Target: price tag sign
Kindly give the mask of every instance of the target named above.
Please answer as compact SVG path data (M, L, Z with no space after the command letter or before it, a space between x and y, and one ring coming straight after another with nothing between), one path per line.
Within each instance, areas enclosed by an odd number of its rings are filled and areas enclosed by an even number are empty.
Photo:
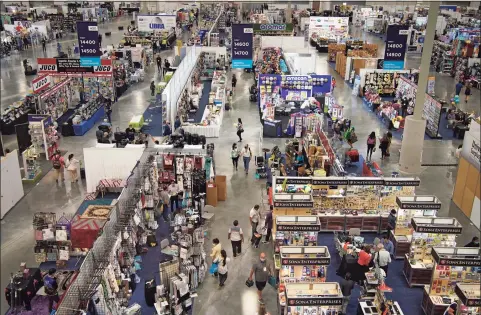
M233 24L232 27L232 68L241 69L252 68L253 60L252 61L253 53L253 24Z
M86 22L82 21L77 23L77 28L79 47L81 57L92 57L101 55L99 46L98 37L98 29L97 22ZM91 63L90 66L94 66Z
M387 32L387 36L385 52L383 65L384 69L393 70L400 70L404 69L405 56L407 45L408 27L404 25L389 25Z

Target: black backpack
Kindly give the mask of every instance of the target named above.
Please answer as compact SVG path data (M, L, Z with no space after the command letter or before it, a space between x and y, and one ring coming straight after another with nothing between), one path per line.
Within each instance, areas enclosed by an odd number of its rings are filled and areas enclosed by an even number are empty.
M53 162L53 168L56 169L60 169L61 167L60 157L54 157Z

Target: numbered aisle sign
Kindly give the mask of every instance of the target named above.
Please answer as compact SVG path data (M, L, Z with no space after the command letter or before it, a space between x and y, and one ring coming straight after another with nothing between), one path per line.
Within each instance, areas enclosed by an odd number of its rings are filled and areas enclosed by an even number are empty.
M79 21L77 24L77 29L79 46L79 50L81 62L81 66L96 66L100 65L100 59L101 53L99 45L98 30L97 22L90 22Z
M404 69L405 56L407 45L407 39L409 31L408 26L404 25L389 25L387 31L386 45L383 65L384 69L393 70L400 70Z
M253 24L232 24L232 68L245 69L252 68L253 62Z
M33 93L37 93L37 94L44 90L49 88L51 83L50 76L46 74L42 75L41 75L32 81L32 87Z

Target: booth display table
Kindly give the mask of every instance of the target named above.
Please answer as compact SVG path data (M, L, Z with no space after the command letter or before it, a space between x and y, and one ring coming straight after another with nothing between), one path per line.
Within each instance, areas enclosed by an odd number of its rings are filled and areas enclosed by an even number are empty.
M431 281L432 273L432 268L428 268L423 264L418 262L413 265L410 261L409 257L406 253L404 262L403 273L410 287L417 286L422 286L429 285Z
M129 123L129 126L133 127L138 133L144 124L144 119L143 115L137 115L132 118Z
M394 255L395 259L401 259L405 258L405 255L409 253L409 251L411 244L411 235L396 235L391 231L389 238L392 242L394 246L395 250L394 251Z
M423 310L426 315L443 315L446 310L449 307L450 303L446 304L442 303L442 298L439 297L441 296L430 296L428 290L429 286L425 286L423 292L422 306Z
M73 125L73 128L75 136L82 136L94 126L96 122L100 121L105 115L105 110L104 106L102 106L98 108L98 109L88 120L84 121L81 122L83 123Z
M203 126L197 125L183 125L182 127L186 133L187 132L188 132L192 134L198 134L199 136L203 135L207 138L219 137L220 135L220 129L222 122L224 113L224 109L223 104L220 110L220 111L216 120L219 124ZM201 121L203 121L206 119L207 111L205 109L203 117Z

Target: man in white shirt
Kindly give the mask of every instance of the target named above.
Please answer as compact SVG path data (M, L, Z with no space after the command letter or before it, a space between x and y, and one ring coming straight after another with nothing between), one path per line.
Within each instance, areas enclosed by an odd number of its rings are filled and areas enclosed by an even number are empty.
M249 220L251 225L252 231L251 244L254 244L255 242L256 237L255 236L257 229L257 227L260 221L259 206L260 205L255 205L250 211Z
M388 270L388 265L391 261L391 256L389 252L384 249L384 245L381 243L377 245L377 251L375 254L374 259L374 263L380 267L382 269L383 269L387 278Z
M168 187L168 192L170 196L170 202L171 206L170 211L173 213L175 213L175 211L179 211L181 208L179 205L179 196L180 188L178 184L174 181L172 181L170 185ZM176 206L174 210L174 202Z
M232 246L233 255L234 259L237 255L237 254L241 255L241 245L243 241L244 241L242 227L241 229L238 225L238 221L236 219L233 223L233 226L229 228L228 237L228 238L231 242Z

